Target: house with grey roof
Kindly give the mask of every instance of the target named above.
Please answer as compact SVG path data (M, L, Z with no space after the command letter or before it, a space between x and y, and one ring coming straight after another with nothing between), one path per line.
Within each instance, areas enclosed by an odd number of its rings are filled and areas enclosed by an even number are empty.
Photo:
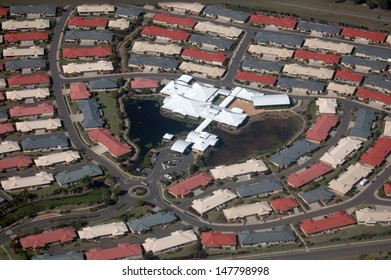
M8 115L7 111L4 109L0 109L0 122L2 122L7 121L9 116Z
M0 89L6 88L7 85L5 79L4 78L0 78Z
M233 47L233 42L227 39L218 38L205 35L193 34L192 33L188 40L189 43L199 47L206 46L204 47L209 47L213 48L217 50L229 50Z
M72 30L68 30L70 31L66 31L64 38L65 42L74 42L95 43L110 43L113 39L114 33L113 33L109 31L92 31Z
M262 31L258 31L260 32L257 32L255 37L255 41L262 45L271 45L279 47L296 48L301 48L305 40L301 37L296 35L285 35L278 33L274 33Z
M291 243L296 242L297 238L292 229L288 227L282 227L280 228L276 228L272 230L260 231L251 231L247 230L239 232L238 235L239 242L242 247L253 247L257 246L266 247L274 244Z
M103 79L99 80L88 81L88 86L91 91L107 91L114 90L118 89L118 85L116 81L111 79Z
M37 16L35 15L44 16L56 16L57 8L56 6L46 5L13 5L15 6L11 6L9 12L11 16Z
M40 254L32 257L32 260L62 260L60 261L67 260L84 260L84 254L80 252L77 252L71 251L66 253L57 255L51 255L46 253L44 254Z
M283 67L283 65L279 63L275 62L265 61L261 60L251 57L245 57L245 58L242 62L242 69L246 71L249 71L263 73L272 73L277 74L281 72Z
M298 195L303 201L309 205L310 204L317 202L321 202L325 203L330 201L334 198L334 193L330 191L331 190L327 187L320 187L313 190L305 192L299 192Z
M128 65L129 67L138 68L142 68L144 69L146 67L157 68L164 71L173 71L177 69L179 65L179 61L175 59L166 57L156 57L143 55L139 55L131 54L128 61Z
M151 230L156 227L161 226L167 225L173 223L177 220L177 217L171 212L166 212L165 211L154 214L130 221L127 224L130 230L134 233L142 234L146 232Z
M369 76L365 78L364 83L365 86L370 87L382 92L387 93L391 93L391 80L388 80L378 76Z
M315 144L310 142L305 139L302 139L297 141L291 146L277 153L273 154L271 158L270 159L271 163L281 168L285 168L290 166L296 162L299 159L305 155L310 153L316 150L319 147Z
M391 49L387 48L381 48L363 45L360 45L355 47L354 55L357 56L371 59L372 60L379 60L387 62L391 62Z
M82 100L78 101L78 108L82 111L83 117L83 119L82 124L85 129L91 129L101 127L103 127L104 123L103 119L102 119L98 103L93 99L88 99L86 100Z
M127 7L117 7L115 11L115 17L124 17L130 19L138 19L143 12L140 9Z
M360 109L355 113L356 119L354 126L354 127L351 128L350 132L350 136L358 138L361 140L365 140L369 138L371 136L372 132L372 125L376 118L376 112L372 110Z
M5 199L4 198L0 196L0 205L4 203L5 203Z
M284 187L280 181L273 179L267 179L251 184L243 184L237 187L236 190L237 194L242 198L246 198L256 196L266 197L267 196L274 193L277 193L283 190Z
M301 92L315 94L319 94L323 93L326 87L326 84L322 82L306 80L293 79L289 78L279 78L277 82L277 86L279 90L290 92Z
M341 32L342 28L335 26L323 24L308 22L303 21L299 21L297 25L296 29L301 31L304 32L315 32L323 36L327 35L328 36L338 36Z
M47 61L44 59L27 59L25 60L17 60L5 61L5 69L8 71L33 70L34 72L35 70L39 70L46 69L47 67Z
M361 69L364 71L370 71L378 73L382 72L387 70L388 66L388 64L384 62L366 59L350 56L342 56L341 62L341 65L351 68L355 68L357 72L359 67Z
M221 7L213 6L207 6L203 9L202 14L206 16L219 19L226 21L229 21L239 23L244 23L249 19L249 15L243 12L226 9Z
M64 186L77 182L81 180L85 177L91 177L91 178L103 175L103 172L99 166L94 164L87 164L89 165L82 166L82 167L72 171L68 170L63 171L59 173L54 176L56 180L60 186Z
M23 151L27 152L38 151L45 151L55 149L64 149L66 148L70 145L66 136L62 134L56 134L54 135L47 135L31 136L21 141L21 144Z

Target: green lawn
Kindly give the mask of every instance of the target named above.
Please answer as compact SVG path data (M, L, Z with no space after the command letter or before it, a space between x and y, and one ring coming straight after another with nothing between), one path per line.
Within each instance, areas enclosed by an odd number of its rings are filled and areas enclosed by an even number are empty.
M119 136L120 134L119 123L120 125L120 120L118 117L119 107L117 107L117 100L111 97L110 93L100 92L97 95L101 108L102 108L105 120L106 120L110 130L114 135Z

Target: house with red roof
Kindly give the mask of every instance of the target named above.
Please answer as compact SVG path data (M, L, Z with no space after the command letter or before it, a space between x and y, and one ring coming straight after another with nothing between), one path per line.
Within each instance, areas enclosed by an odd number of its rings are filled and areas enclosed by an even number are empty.
M349 71L350 70L343 69L341 70L336 72L334 79L339 82L351 84L357 86L359 86L362 82L364 78L364 75Z
M258 84L259 87L270 86L272 86L271 87L275 85L277 81L277 78L271 76L265 75L261 75L245 72L237 72L235 76L235 79L245 83L254 83Z
M334 54L327 54L312 52L304 50L296 50L294 55L294 59L295 58L301 61L320 61L326 64L330 65L339 64L340 60L341 60L341 56Z
M147 26L145 27L144 27L141 33L141 36L151 38L155 38L164 39L169 41L180 42L185 42L189 38L190 34L181 30L170 30L153 26Z
M0 7L0 18L7 17L9 9L10 8L4 7Z
M77 238L76 233L73 228L68 229L63 228L52 231L46 232L40 234L32 235L25 237L20 240L22 246L24 250L32 248L32 249L36 249L45 247L50 244L55 243L62 243L71 242Z
M63 48L62 51L62 55L63 59L104 59L111 56L112 54L112 50L110 47L100 46L94 46L96 47L88 48Z
M71 83L70 86L70 97L72 101L82 100L89 99L91 96L91 94L87 88L86 84L82 83Z
M391 197L391 184L384 184L383 189L384 187L384 192L387 197Z
M337 124L339 120L336 116L329 115L325 114L321 114L323 115L318 116L316 120L315 125L309 129L306 133L306 138L307 140L316 144L320 144L321 142L325 141L330 132Z
M0 124L0 136L2 136L11 132L14 132L15 130L15 129L12 123L3 123L5 124Z
M5 101L5 97L3 93L0 92L0 102L1 102Z
M41 41L46 41L50 38L49 37L47 32L28 32L24 33L15 33L5 34L4 37L4 41L7 43L16 43L30 41L38 42Z
M363 39L373 43L381 43L385 41L387 37L387 35L381 33L375 32L371 32L357 29L349 28L343 28L341 35L346 38L353 39Z
M237 238L236 234L232 233L223 233L216 231L211 231L207 232L202 232L201 238L201 242L203 246L204 249L220 249L224 248L225 249L236 250L237 246Z
M117 158L128 154L132 151L132 148L127 144L122 142L114 136L112 135L110 131L106 129L98 128L99 129L95 129L88 131L88 135L91 140L95 143L98 143L108 149L108 151L112 156Z
M140 78L135 78L135 79L131 81L131 88L137 92L141 92L144 90L151 90L152 92L156 92L156 90L159 86L159 82L157 80L153 80Z
M275 212L279 212L281 213L290 211L298 207L299 207L299 203L297 202L295 198L291 197L284 197L286 198L282 198L269 201L270 206L272 207Z
M8 169L12 169L16 168L17 169L21 169L30 167L33 163L32 159L30 157L26 156L18 156L20 157L7 158L0 160L0 171L4 171Z
M53 116L54 112L54 107L52 104L48 103L41 103L33 106L29 105L19 105L12 108L9 111L10 116L16 118L24 118L34 116L43 116L47 117L49 116Z
M181 56L185 59L192 60L192 61L208 63L210 64L222 66L227 59L226 55L222 52L218 52L212 53L199 50L195 48L187 48L182 52Z
M389 137L383 137L377 139L375 145L368 151L364 153L361 157L360 161L364 164L369 166L373 168L379 167L386 159L390 154L391 152L391 138Z
M4 69L4 64L2 63L0 63L0 71L3 71Z
M273 26L284 29L289 29L294 30L297 24L296 20L292 18L286 18L270 17L263 14L256 14L258 15L253 15L251 16L249 21L251 24L258 25L264 25Z
M326 165L322 163L316 163L311 166L303 171L298 171L300 172L293 173L288 176L287 181L288 185L293 187L296 188L300 188L305 185L318 178L332 171L334 169L330 166Z
M306 236L310 236L317 235L324 233L328 234L333 233L338 229L349 227L357 223L350 215L341 212L337 212L330 215L329 217L317 220L310 219L304 221L300 224L300 228Z
M184 197L188 195L194 191L196 189L200 187L204 187L210 184L213 180L213 178L209 176L205 173L200 173L187 179L186 180L171 186L168 188L168 192L177 198L180 197Z
M390 105L391 103L391 96L383 94L379 92L372 90L371 90L364 88L359 88L356 93L360 100L372 100L378 103L380 103L384 105Z
M124 260L137 259L142 258L142 249L139 244L119 243L116 247L104 249L100 248L94 248L89 250L85 254L87 260Z
M168 27L175 28L192 29L195 25L198 22L191 18L184 18L174 17L166 13L162 13L154 16L153 21L154 25L155 24L163 25Z
M34 75L25 76L21 75L13 76L8 78L7 81L9 87L17 87L38 86L49 86L50 82L50 77L46 74L36 74Z
M88 30L93 29L101 30L105 29L108 23L108 21L104 19L100 18L89 19L77 17L75 17L68 20L68 25L69 29L84 29Z

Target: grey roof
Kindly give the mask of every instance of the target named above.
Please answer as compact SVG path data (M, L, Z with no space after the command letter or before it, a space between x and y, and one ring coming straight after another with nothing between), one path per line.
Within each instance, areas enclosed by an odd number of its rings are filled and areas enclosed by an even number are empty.
M35 136L29 137L23 140L22 140L21 144L24 151L29 150L48 149L60 147L66 147L69 145L68 140L66 136L62 134L55 134L57 135L42 136Z
M5 201L5 199L4 198L0 196L0 204L4 203Z
M300 30L307 31L315 31L319 33L325 33L333 35L339 35L342 29L342 28L336 26L321 24L309 22L299 21L296 28Z
M100 90L113 89L117 89L118 87L118 85L116 81L111 79L100 79L102 80L90 81L89 80L88 85L90 89L91 90Z
M248 230L239 232L238 237L240 244L246 246L250 246L258 244L283 243L293 242L297 239L294 233L291 228L285 227L281 228L277 228L273 230L263 231L250 231Z
M280 181L272 179L273 180L267 179L256 183L250 184L243 184L237 187L236 190L239 196L243 198L250 197L257 195L262 195L270 193L278 190L282 190L283 186Z
M189 37L188 42L190 43L200 45L207 44L212 45L220 49L231 49L233 42L229 40L225 39L208 36L206 35L193 34Z
M82 167L72 171L66 170L59 173L54 176L56 180L60 185L64 185L72 183L79 181L85 177L87 176L92 177L98 176L103 174L103 172L99 166L94 164L87 164L89 165L82 166Z
M285 89L300 88L315 92L323 92L327 84L320 82L306 80L302 80L286 78L279 78L277 82L277 87Z
M41 5L17 5L15 6L11 6L10 9L10 14L21 14L19 15L26 14L41 14L52 15L56 15L57 6Z
M170 69L174 70L178 68L179 62L178 60L170 58L164 57L154 57L142 55L134 55L134 54L130 56L128 61L128 65L145 66L160 67L158 68Z
M84 260L84 254L80 252L76 252L72 251L64 254L54 255L46 254L48 253L37 255L32 257L32 260Z
M377 61L366 59L356 57L348 56L342 56L341 64L345 64L355 66L361 66L368 67L375 70L380 71L384 71L387 69L388 65L387 63L379 61Z
M246 67L258 70L262 70L268 72L281 72L283 67L283 65L276 62L273 62L265 61L250 57L245 57L245 58L242 62L242 67Z
M6 110L4 109L0 109L0 119L8 119L8 114Z
M377 76L369 76L365 78L364 83L365 85L375 87L373 88L378 88L383 89L387 91L391 91L391 80L387 80L381 77Z
M371 127L372 129L372 124L376 117L375 111L372 110L360 109L355 113L356 119L354 126L354 127L351 128L350 132L350 136L351 136L368 139L370 136L372 132Z
M132 220L127 223L130 230L133 232L144 233L142 232L148 231L155 227L172 223L177 220L177 217L171 212L160 212L152 215L146 216L145 216L139 219Z
M6 70L10 70L17 71L23 69L45 69L47 66L47 61L43 59L28 59L24 60L19 60L5 61L5 68Z
M358 45L360 46L356 46L355 49L354 53L357 54L363 54L369 56L377 57L381 59L382 60L388 61L390 59L391 61L391 49L381 48L377 47Z
M300 197L308 204L310 204L319 201L330 201L334 196L334 194L326 187L319 187L319 188L306 192L299 192L299 197Z
M115 15L118 16L124 16L130 18L135 18L139 17L142 13L142 10L134 8L117 7L116 12L115 10Z
M78 106L81 111L82 111L84 120L83 120L82 124L85 129L87 129L101 127L105 124L100 114L99 106L97 102L93 99L89 99L87 100L82 100L78 101Z
M69 30L71 31L66 31L65 36L64 35L65 40L70 41L85 40L100 41L111 42L113 38L114 34L112 32L106 31L87 31L73 30Z
M202 13L206 15L206 14L210 14L219 17L224 17L232 19L236 21L246 22L248 20L249 16L249 15L243 12L235 11L228 9L223 8L215 6L207 6L203 9Z
M296 162L299 158L317 149L318 147L317 145L310 142L304 139L303 139L296 141L293 145L280 152L273 154L271 158L271 162L283 168L283 167L287 167L291 165Z
M301 47L304 41L302 37L294 35L285 35L274 33L261 31L256 33L255 40L261 43L268 44L280 44L284 46L291 47Z

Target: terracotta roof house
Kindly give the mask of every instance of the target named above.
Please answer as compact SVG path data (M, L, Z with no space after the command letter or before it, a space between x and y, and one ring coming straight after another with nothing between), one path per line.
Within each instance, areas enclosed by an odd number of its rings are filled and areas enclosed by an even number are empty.
M127 144L122 142L114 136L113 136L109 130L105 129L101 129L97 128L99 129L94 129L90 131L88 131L88 135L90 138L94 143L98 143L106 147L111 155L117 158L125 155L130 153L133 149Z
M270 206L272 207L274 211L279 212L287 212L292 210L295 208L299 207L299 205L295 198L291 197L284 197L286 198L282 198L269 201Z
M259 14L255 15L251 15L249 22L253 24L260 25L267 25L274 26L285 29L290 29L292 30L296 28L297 22L295 19L291 18L286 18L270 17L263 14Z
M167 39L171 41L175 41L182 42L187 41L188 37L189 38L190 34L181 30L170 30L161 28L154 26L146 26L148 27L144 27L141 33L141 36L146 37L154 37Z
M26 33L13 33L5 34L4 37L4 41L8 43L16 43L28 41L46 41L50 38L49 37L47 32L30 32Z
M7 17L9 9L9 8L4 7L0 7L0 18L5 17Z
M317 163L302 171L290 174L287 179L287 184L295 188L299 188L320 177L332 171L334 169L333 168L329 166L322 163Z
M89 19L77 17L75 17L70 19L69 19L67 24L70 29L78 28L87 29L95 28L98 29L105 29L108 23L108 21L104 19L100 18Z
M384 192L387 197L391 197L391 184L384 184L383 189L384 187Z
M212 53L203 51L193 48L187 48L182 52L181 57L185 58L186 59L193 60L199 62L203 62L222 66L227 59L226 55L222 52L218 52Z
M65 59L79 59L86 58L103 59L108 57L112 55L112 50L110 47L100 46L94 46L96 47L82 48L63 48L62 51L62 57Z
M360 85L364 78L364 75L349 71L350 70L343 69L341 70L336 72L334 79L340 82L352 84L358 86Z
M88 99L91 97L91 94L87 88L86 84L82 83L71 83L70 86L70 97L72 101L74 101Z
M9 112L11 117L15 117L17 118L21 117L40 116L53 116L54 112L54 108L52 104L48 103L42 103L32 106L26 105L22 105L16 106L10 109Z
M0 160L0 171L4 171L4 170L16 168L19 169L26 168L32 165L33 163L32 159L30 157L26 156L18 156L20 157L7 158Z
M320 144L321 142L325 141L328 135L332 128L336 126L338 122L338 118L336 116L328 115L321 115L317 117L317 118L314 126L309 129L306 133L306 138L307 140L316 144Z
M368 151L364 153L361 157L360 161L364 164L372 167L375 168L381 165L391 153L391 138L389 137L383 137L377 139L375 145Z
M212 182L213 178L209 176L205 173L200 173L187 179L186 180L171 186L168 188L168 192L178 198L179 197L184 197L188 195L193 192L197 188L206 186Z
M140 92L145 89L152 90L154 93L159 86L159 82L157 80L153 80L140 78L136 78L132 81L131 82L131 88L135 90L136 92Z
M27 236L28 237L21 238L20 242L24 250L29 249L29 248L36 249L44 247L52 243L61 243L70 242L74 240L77 236L75 231L72 228L68 229L62 228L57 230L45 232L40 234Z
M311 219L303 221L300 225L301 229L306 236L318 235L324 232L328 233L332 233L339 229L354 225L357 222L350 216L342 212L336 212L326 218L315 220Z
M277 78L270 76L265 75L261 75L245 72L237 72L235 76L235 79L238 80L245 82L256 83L260 85L258 86L273 86L276 84L277 80Z
M0 135L4 135L8 133L16 131L15 130L15 129L12 123L3 123L5 124L0 124Z
M19 75L17 76L13 76L7 79L8 86L11 87L17 87L26 86L37 85L41 86L42 85L48 85L50 82L50 77L46 74L34 74L36 75L24 76Z
M368 40L370 42L377 43L381 43L385 41L387 36L387 35L380 33L376 32L372 32L361 30L349 28L343 28L341 35L348 38L352 39L356 39L356 38Z
M87 260L123 260L138 259L142 257L142 247L138 244L120 243L116 247L104 249L100 248L95 248L91 249L85 253Z
M232 233L223 233L215 231L211 231L207 232L202 232L201 238L201 242L205 250L206 249L216 249L227 248L233 250L235 250L237 246L237 238L236 234Z
M324 63L325 64L339 64L340 60L341 60L341 56L333 54L327 54L312 52L304 50L296 50L294 56L297 59L307 61L305 60L314 61L320 61Z
M154 16L153 21L154 24L159 24L171 27L173 27L178 28L176 27L183 28L192 29L195 25L197 23L194 19L190 18L184 18L174 17L166 13L162 13Z
M376 102L381 103L385 105L390 105L391 103L391 96L383 94L379 92L372 90L371 90L364 88L359 88L356 93L356 94L360 99L364 100L369 99L369 100L373 100Z

